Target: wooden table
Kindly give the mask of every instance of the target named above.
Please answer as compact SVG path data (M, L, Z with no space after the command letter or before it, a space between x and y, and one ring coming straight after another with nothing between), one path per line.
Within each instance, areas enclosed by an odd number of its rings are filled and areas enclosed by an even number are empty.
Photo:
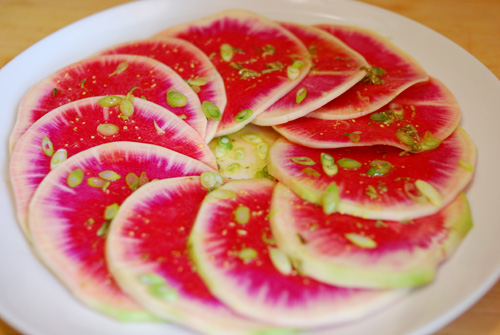
M489 68L500 79L500 0L421 0L417 1L399 0L363 0L365 2L382 7L405 16L421 23L437 31L463 47ZM92 0L78 1L56 0L0 0L0 68L29 46L60 28L79 19L107 8L126 2L125 0ZM459 318L438 332L437 335L500 335L500 281L484 297L467 312ZM0 335L21 334L0 319Z

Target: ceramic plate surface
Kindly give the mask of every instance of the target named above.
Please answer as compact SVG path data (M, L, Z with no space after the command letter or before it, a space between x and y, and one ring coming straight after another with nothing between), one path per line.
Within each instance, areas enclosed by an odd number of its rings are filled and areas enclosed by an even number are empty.
M223 0L213 1L191 0L173 1L148 0L130 3L107 10L79 21L51 35L29 48L0 70L1 114L0 133L4 144L0 156L3 177L0 188L0 205L3 213L0 227L0 315L23 333L33 335L162 335L166 334L179 335L191 334L189 330L166 324L120 324L96 313L79 303L33 255L15 221L13 200L8 174L8 137L15 121L17 107L22 97L31 86L62 67L118 43L148 37L168 26L199 18L225 9L240 8L251 10L275 20L284 20L306 24L327 23L356 25L377 31L417 59L430 75L442 80L455 95L462 109L463 117L461 125L470 135L478 147L478 162L475 179L467 191L471 205L475 226L449 261L440 268L437 278L432 284L416 290L397 303L369 317L354 323L304 333L305 335L430 334L460 315L490 289L500 275L500 222L498 212L498 193L500 189L500 158L499 139L500 110L498 99L500 95L500 81L483 65L460 47L430 29L403 17L379 8L350 0Z

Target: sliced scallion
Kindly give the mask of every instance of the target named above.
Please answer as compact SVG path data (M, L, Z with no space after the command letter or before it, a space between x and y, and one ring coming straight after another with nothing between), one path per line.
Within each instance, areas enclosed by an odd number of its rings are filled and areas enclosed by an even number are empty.
M328 215L333 213L337 211L339 203L339 194L338 187L336 182L331 182L328 186L324 192L322 198L322 208L324 213Z
M134 173L128 173L125 178L126 183L131 190L136 190L139 186L139 177Z
M315 165L316 163L315 161L308 157L304 156L299 156L295 157L291 157L290 159L295 163L301 165Z
M234 212L233 211L235 221L240 224L246 224L249 222L250 218L250 210L248 207L241 205L240 204Z
M166 96L167 104L171 107L181 107L186 106L188 102L187 98L184 94L177 92L175 88L170 88L167 93L167 98Z
M50 157L53 155L54 151L53 143L52 142L49 138L48 136L43 137L41 144L42 148L42 149L46 156Z
M249 109L245 109L241 111L236 115L235 120L237 122L242 122L248 119L252 116L253 112L253 111Z
M441 194L430 184L422 180L417 180L415 183L416 188L428 199L430 203L431 203L437 207L441 207L443 204L443 199Z
M366 236L354 233L348 233L344 235L349 241L358 246L362 248L371 249L375 248L377 247L377 243L372 239Z
M307 167L303 169L302 172L313 177L319 177L322 175L319 172L314 169L310 167Z
M222 44L220 48L220 54L222 59L226 62L230 62L234 55L234 50L232 46L226 43L224 44Z
M306 98L307 93L307 89L304 87L303 87L299 89L296 94L296 103L299 104Z
M75 169L68 175L67 180L67 185L72 188L76 187L82 183L84 176L84 172L80 169Z
M222 117L222 115L218 107L214 104L209 101L203 101L202 106L202 110L206 118L211 120L220 121Z
M118 211L119 207L118 203L114 203L112 204L107 206L104 211L104 216L105 220L112 220L116 215Z
M67 158L67 150L63 149L58 149L52 156L51 158L50 165L51 170L55 168L64 162Z
M99 124L97 128L97 132L102 135L105 136L111 136L117 134L119 131L119 127L113 124L107 123L103 124Z
M258 254L256 250L251 248L244 248L238 252L238 256L244 263L248 263L254 259L258 256Z
M362 165L363 164L353 159L347 158L342 158L337 161L337 164L341 167L345 169L350 169L354 170L360 168Z

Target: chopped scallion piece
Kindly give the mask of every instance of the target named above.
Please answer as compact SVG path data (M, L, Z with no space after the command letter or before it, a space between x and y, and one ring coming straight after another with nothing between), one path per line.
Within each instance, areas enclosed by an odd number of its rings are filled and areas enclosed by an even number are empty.
M250 210L248 207L241 205L240 204L234 212L233 211L235 221L240 224L245 224L249 222L250 218Z
M48 136L44 136L41 143L42 147L42 149L46 156L50 157L53 155L54 151L53 143L52 142L49 138Z
M114 75L119 74L126 70L128 68L129 64L129 63L125 61L120 63L119 63L116 69L113 73L109 74L109 78L110 77Z
M207 188L205 189L211 190L221 185L222 185L223 181L221 176L219 174L211 172L205 172L201 174L201 183L202 187Z
M130 117L131 117L134 112L134 107L133 103L129 100L127 99L123 99L120 103L120 113L121 111L120 117L125 120L126 120Z
M99 229L96 234L101 237L105 237L107 234L110 222L105 220Z
M228 151L225 147L218 145L217 145L215 149L215 154L216 158L221 158L225 156L229 150Z
M232 142L231 141L228 136L220 136L218 140L218 145L226 150L232 150L233 146Z
M370 114L370 119L374 121L381 122L385 121L389 119L389 115L387 113L383 112L377 112Z
M345 169L357 169L361 167L362 165L361 163L353 159L347 158L342 158L336 162L341 167Z
M300 69L296 68L292 66L288 66L287 69L287 75L290 80L294 80L298 78L300 74Z
M434 205L437 207L441 207L443 204L443 199L441 194L430 184L422 180L417 180L415 183L416 188Z
M125 178L126 183L131 190L136 190L139 186L139 177L134 173L128 173Z
M67 158L67 150L63 149L58 149L52 156L51 158L50 165L51 170L55 168L64 162Z
M347 133L343 134L346 135L352 142L357 143L360 141L361 137L361 131L355 131L352 133Z
M153 285L164 284L166 283L165 279L161 276L155 273L147 273L139 276L139 278L138 278L140 282L148 286Z
M458 159L460 160L458 161L460 166L461 166L465 169L470 172L472 172L474 171L474 167L468 162L462 159Z
M296 94L296 103L299 104L306 98L307 93L307 89L304 87L303 87L299 89Z
M242 139L246 142L253 144L258 144L263 142L263 141L262 137L253 133L247 133L242 135Z
M111 136L117 134L119 131L119 127L113 124L99 124L97 128L97 132L100 134L104 136Z
M202 106L202 110L206 118L218 121L222 119L222 115L218 107L214 104L209 101L203 101Z
M367 174L369 176L381 176L385 175L389 172L392 167L392 164L386 161L380 160L375 160L370 163L371 167L368 171Z
M194 77L196 78L191 78L187 79L187 83L192 86L203 86L207 84L208 83L208 79L204 77Z
M235 120L237 122L242 122L248 119L252 116L253 112L253 111L249 109L245 109L241 111L236 115Z
M266 160L268 154L269 148L269 144L268 144L264 142L263 143L259 143L257 146L257 154L260 160Z
M229 165L227 169L228 169L229 172L233 172L241 170L241 165L238 163L233 163Z
M300 156L296 157L291 157L290 159L295 163L301 165L315 165L316 163L315 161L308 157L304 156Z
M98 177L91 177L87 179L87 181L88 185L94 188L99 188L104 189L104 187L110 182Z
M334 161L333 157L329 154L325 153L321 153L321 162L323 169L324 172L329 176L333 176L337 174L338 172L338 167L334 162Z
M154 126L158 134L161 135L165 134L165 131L162 129L161 128L157 123L156 120L152 120L154 121Z
M211 195L212 196L216 198L221 200L225 200L235 198L237 197L237 194L234 192L230 190L220 189L216 189L210 193Z
M178 299L179 295L178 291L176 290L172 287L169 285L165 284L157 285L159 284L155 285L151 285L148 290L151 295L159 299L167 301L174 301Z
M307 167L303 169L302 172L308 175L315 177L319 177L322 175L319 172L314 169L310 167Z
M344 235L349 241L358 246L362 248L372 249L377 247L377 243L372 239L366 236L361 235L354 233L348 233Z
M222 59L226 62L230 62L234 55L234 50L232 46L226 43L224 44L222 44L220 48L220 54Z
M235 159L238 160L244 159L245 155L245 154L244 150L240 148L241 149L236 149L235 152Z
M272 45L268 44L266 46L262 47L263 53L262 52L262 57L270 56L274 55L276 50Z
M184 94L177 92L174 88L170 88L167 93L167 104L171 107L181 107L186 106L188 102L187 98Z
M437 148L441 143L441 141L437 138L434 137L431 132L427 131L424 135L424 138L422 142L420 143L423 150L432 150Z
M76 187L82 183L84 176L84 172L80 169L74 169L68 176L67 181L67 185L72 188Z
M246 263L248 263L254 259L258 256L258 254L256 250L251 248L244 248L238 252L238 257Z
M149 183L150 180L145 171L141 172L141 173L139 177L139 187L140 187L148 183Z
M99 177L105 180L114 181L120 179L121 177L119 174L111 170L106 170L99 173Z
M273 247L268 247L269 253L269 255L274 266L278 271L284 275L289 275L292 271L292 265L290 260L286 254L280 249Z
M337 211L339 203L339 194L338 187L335 181L329 184L329 185L324 192L322 198L322 208L324 213L328 215L333 213Z
M114 203L112 204L107 206L104 211L104 216L105 220L112 220L116 215L118 211L119 207L118 203Z

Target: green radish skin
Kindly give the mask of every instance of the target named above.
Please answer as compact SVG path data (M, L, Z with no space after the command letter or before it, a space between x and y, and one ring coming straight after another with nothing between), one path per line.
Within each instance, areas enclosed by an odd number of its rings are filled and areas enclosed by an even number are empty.
M326 24L319 24L314 26L327 32L341 40L351 48L361 54L371 66L382 69L385 73L378 78L383 81L376 83L361 81L337 98L307 115L311 117L330 120L343 120L355 118L374 112L388 103L401 93L414 84L428 80L428 75L414 58L382 36L372 31L358 27Z
M294 330L282 328L277 329L237 315L213 296L197 273L189 254L187 241L201 203L209 191L201 185L200 176L171 178L144 185L123 202L117 215L114 219L107 238L106 247L107 260L111 272L121 288L143 307L163 320L179 324L204 334L218 335L222 334L241 335L290 334ZM168 288L170 295L158 295L156 287ZM155 279L159 283L152 283Z
M472 220L467 200L464 194L460 194L456 199L436 214L405 222L370 220L335 213L328 215L324 214L321 208L303 200L282 184L278 184L274 191L271 209L277 213L271 217L272 231L278 245L297 263L304 274L323 282L348 287L361 287L375 289L389 289L411 287L427 284L433 280L440 264L449 258L472 227ZM353 235L362 237L360 241L348 239Z
M223 79L213 65L208 57L199 49L192 44L181 39L164 37L159 37L123 43L112 47L101 52L101 54L129 54L146 56L157 60L170 67L186 81L198 81L199 85L192 85L201 102L207 101L212 103L217 106L221 114L223 113L227 102ZM207 123L207 127L205 139L207 143L214 137L219 121L212 118L208 118Z
M396 97L393 101L372 114L349 120L328 120L306 117L280 125L272 127L290 141L305 146L315 148L333 148L374 145L389 145L413 152L424 151L434 147L426 144L426 136L431 135L431 140L434 145L447 138L458 126L461 116L461 111L455 98L446 86L434 77L428 81L415 84ZM416 132L412 137L414 144L405 144L398 139L397 134L402 129L408 129L407 133ZM379 120L386 117L385 121Z
M217 131L216 136L231 134L241 129L294 88L304 79L311 67L310 56L306 47L296 36L275 22L253 12L242 10L226 10L207 17L167 28L155 36L171 36L186 40L194 44L208 56L224 80L227 98L227 105ZM303 62L296 76L288 76L288 69L297 59ZM244 110L251 110L252 114L244 118L237 117ZM224 44L231 53L220 52ZM281 66L273 70L270 66L279 62Z
M123 321L146 321L157 319L140 307L121 290L109 272L105 259L104 251L107 229L113 218L113 212L134 189L152 180L190 175L195 176L205 172L215 172L211 168L193 159L162 147L149 144L129 142L114 142L97 146L74 155L57 168L50 172L37 189L30 204L29 213L29 228L35 253L76 298L91 308L108 316L118 318ZM91 187L96 184L95 179L104 171L114 171L106 187ZM74 174L79 168L83 173L79 184L75 182ZM137 183L127 182L129 173L136 173Z
M248 124L242 129L232 134L227 135L231 143L229 148L225 149L219 144L220 138L216 138L209 143L209 147L215 155L219 173L225 177L231 179L244 179L268 177L265 169L267 169L267 162L268 148L281 136L270 127L260 127L252 124Z
M138 98L133 99L133 114L125 120L121 117L120 105L105 107L101 106L99 101L107 97L91 97L71 102L55 109L38 120L30 128L18 141L11 157L10 166L10 173L16 201L18 222L28 238L27 217L29 202L36 189L45 176L51 171L51 160L54 155L48 156L43 150L42 144L43 138L48 137L52 144L55 153L58 149L64 149L68 157L94 146L108 142L123 141L129 141L155 144L186 155L203 162L212 168L216 167L215 158L204 141L195 130L168 110L154 103ZM112 135L104 135L97 130L100 124L111 124L118 127L117 133Z
M436 149L416 154L401 154L401 150L390 146L357 147L330 149L313 149L293 144L282 138L276 141L270 150L268 158L268 170L271 175L290 188L303 199L321 206L324 192L331 183L335 182L338 187L338 212L364 218L398 221L406 220L434 214L453 200L472 180L477 157L477 151L472 141L463 129L459 128ZM321 153L332 155L339 172L328 176L321 164ZM382 174L368 175L375 161L385 161L392 167ZM438 201L432 198L432 192L420 191L417 187L422 181L428 183L437 194ZM341 166L341 159L352 159L360 163L359 167L350 169ZM297 157L306 157L314 165L302 165L292 161Z
M286 22L279 23L298 37L308 48L314 66L300 84L270 107L253 121L254 124L265 126L283 124L301 117L319 108L342 94L357 83L365 76L365 72L360 70L360 68L369 66L365 59L358 53L350 48L337 38L326 32L315 27ZM305 89L305 99L297 101L297 96Z
M338 287L322 283L301 274L292 267L288 271L282 272L274 265L270 255L272 248L276 248L269 221L275 213L270 211L271 200L275 183L267 179L248 179L228 182L216 191L221 192L233 192L238 196L228 199L223 199L214 192L210 193L203 202L189 239L193 259L200 275L214 295L240 314L279 326L307 328L353 321L376 311L405 294L408 290L368 290ZM242 206L249 208L248 217L235 215Z
M181 118L198 132L201 137L205 136L207 121L202 111L198 97L187 83L173 70L160 62L148 57L133 55L103 55L88 58L64 67L32 87L23 98L19 105L16 123L10 137L10 151L12 152L16 141L31 125L44 115L54 109L69 102L93 96L118 95L127 95L130 91L133 96L146 99L168 109ZM166 97L170 89L174 89L179 93L183 94L187 99L187 105L176 107L169 107Z

